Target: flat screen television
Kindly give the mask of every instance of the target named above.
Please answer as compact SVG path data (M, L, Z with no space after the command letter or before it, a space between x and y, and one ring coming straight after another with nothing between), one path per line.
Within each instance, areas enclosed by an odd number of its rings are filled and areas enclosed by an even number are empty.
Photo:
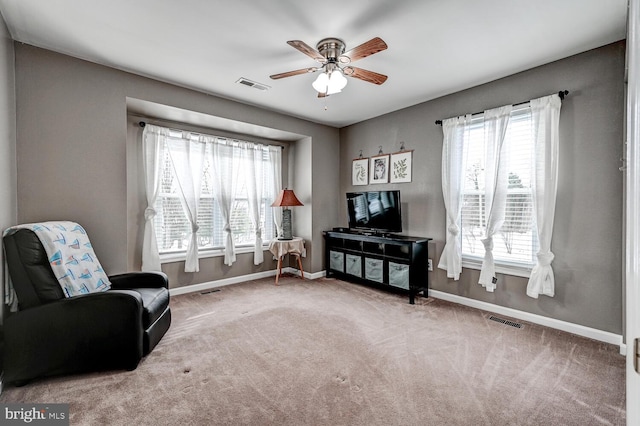
M395 233L402 232L402 227L400 194L400 190L388 190L384 191L350 192L346 194L347 202L349 228L355 230L371 231L377 233Z

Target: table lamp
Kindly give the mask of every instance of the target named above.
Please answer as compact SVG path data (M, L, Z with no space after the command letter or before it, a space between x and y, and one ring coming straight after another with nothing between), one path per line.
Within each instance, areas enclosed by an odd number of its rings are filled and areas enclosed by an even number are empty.
M283 212L282 222L283 234L277 239L282 240L289 240L293 239L292 232L291 210L287 207L296 206L304 206L297 198L293 191L285 188L284 190L281 190L273 204L270 206L275 207L284 207Z

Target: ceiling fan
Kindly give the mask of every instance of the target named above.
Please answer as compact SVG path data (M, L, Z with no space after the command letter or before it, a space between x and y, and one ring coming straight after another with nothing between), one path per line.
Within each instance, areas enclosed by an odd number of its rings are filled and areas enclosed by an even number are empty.
M320 66L300 69L272 75L270 79L279 79L319 71L323 71L312 85L318 93L318 97L324 97L341 91L347 84L346 76L356 78L374 84L381 85L387 80L387 76L382 74L349 65L351 63L387 49L387 45L380 37L376 37L350 50L345 53L345 43L339 38L326 38L318 42L315 49L300 40L287 41L288 44L323 65Z

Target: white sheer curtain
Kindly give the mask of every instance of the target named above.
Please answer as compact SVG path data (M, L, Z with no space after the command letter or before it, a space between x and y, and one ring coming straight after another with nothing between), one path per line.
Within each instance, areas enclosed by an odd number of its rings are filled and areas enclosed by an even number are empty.
M264 260L262 244L263 245L260 213L264 190L264 184L263 180L265 164L263 160L264 150L264 146L251 143L240 143L240 148L247 165L247 195L250 215L255 234L254 257L254 265L260 265Z
M274 202L282 188L282 148L275 146L269 146L270 163L272 164L272 168L274 187L273 186ZM282 220L282 208L273 208L273 215L274 221L277 231L277 237L281 236L283 235Z
M437 268L447 270L447 277L458 281L462 268L461 240L459 236L461 228L461 218L463 175L464 141L468 137L471 115L459 117L443 120L443 129L444 137L442 159L442 188L446 213L446 243Z
M212 144L210 163L213 165L213 193L220 210L223 222L224 244L224 264L230 266L236 261L235 247L230 220L238 182L237 175L240 161L241 151L235 148L223 140L218 140Z
M493 237L500 229L504 222L508 183L508 167L506 153L505 137L512 109L511 105L484 111L484 135L486 147L485 182L485 215L487 219L485 236L482 240L485 249L485 253L480 274L479 283L488 291L492 292L496 289L495 266L493 252Z
M536 299L541 294L553 297L555 292L555 283L553 270L551 264L555 256L551 251L551 244L555 211L558 177L559 131L559 118L561 106L561 98L556 94L530 101L534 136L535 150L534 158L535 164L534 170L535 176L532 180L533 205L535 210L536 224L539 240L539 251L537 255L537 262L532 270L527 287L527 295Z
M160 191L162 166L166 148L166 140L169 134L169 130L151 125L147 125L144 129L142 138L143 146L143 164L147 204L144 214L145 219L142 256L142 265L141 269L144 271L161 271L161 265L158 248L155 230L154 219L157 213L154 207Z
M197 234L199 227L197 222L202 183L203 163L206 146L206 137L183 132L181 136L173 137L168 139L170 157L177 181L178 194L185 214L189 222L191 232L187 248L185 266L185 272L199 272L198 247L198 239Z

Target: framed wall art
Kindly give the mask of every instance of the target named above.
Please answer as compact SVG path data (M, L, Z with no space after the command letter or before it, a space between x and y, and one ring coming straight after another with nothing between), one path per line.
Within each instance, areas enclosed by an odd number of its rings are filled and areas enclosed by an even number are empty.
M391 154L391 163L389 172L390 174L390 183L402 183L411 182L412 176L412 150L407 151L402 151Z
M371 172L370 181L371 184L388 183L389 181L389 154L379 155L370 158L370 168Z
M359 158L353 160L352 167L352 185L367 185L369 177L368 174L369 158Z

